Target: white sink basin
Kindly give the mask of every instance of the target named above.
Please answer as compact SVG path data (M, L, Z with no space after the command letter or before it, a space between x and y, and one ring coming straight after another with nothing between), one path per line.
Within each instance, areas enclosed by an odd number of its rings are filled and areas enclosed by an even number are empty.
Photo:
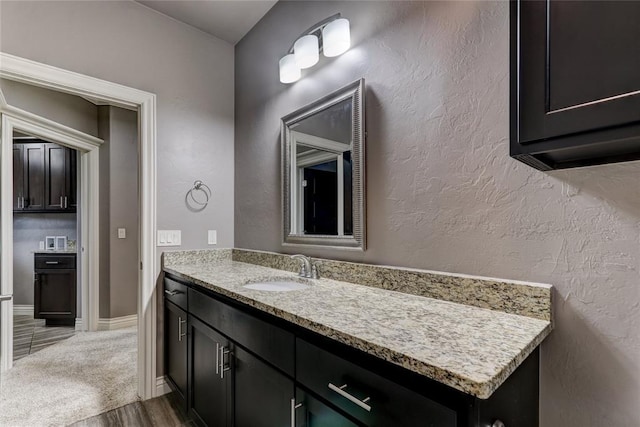
M284 292L307 289L311 285L292 281L281 280L277 281L260 282L252 283L243 285L244 288L255 290L273 292Z

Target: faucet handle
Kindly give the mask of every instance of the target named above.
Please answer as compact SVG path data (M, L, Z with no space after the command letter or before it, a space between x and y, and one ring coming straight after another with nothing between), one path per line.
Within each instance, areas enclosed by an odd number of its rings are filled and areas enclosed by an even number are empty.
M316 264L312 264L311 271L311 278L316 279L318 279L319 278L317 265Z
M303 263L301 263L300 268L299 275L303 277L306 277L307 273L306 269L306 265Z

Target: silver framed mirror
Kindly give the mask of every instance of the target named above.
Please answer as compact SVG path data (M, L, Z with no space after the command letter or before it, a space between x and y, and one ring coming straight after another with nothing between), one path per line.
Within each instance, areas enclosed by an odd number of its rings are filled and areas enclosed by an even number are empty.
M364 91L364 79L360 79L282 118L281 123L283 241L283 245L314 245L361 250L366 250L365 148Z

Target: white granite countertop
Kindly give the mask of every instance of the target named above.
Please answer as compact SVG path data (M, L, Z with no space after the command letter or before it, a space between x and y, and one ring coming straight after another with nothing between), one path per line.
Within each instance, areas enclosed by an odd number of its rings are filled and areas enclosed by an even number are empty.
M552 330L552 322L543 320L419 296L326 279L300 279L295 273L229 260L220 260L204 263L199 262L164 265L164 271L216 292L373 355L479 398L487 399ZM251 290L242 286L248 282L273 280L278 278L311 283L311 288L287 292L271 292Z
M76 254L78 250L72 249L67 249L65 250L37 250L31 252L34 254Z

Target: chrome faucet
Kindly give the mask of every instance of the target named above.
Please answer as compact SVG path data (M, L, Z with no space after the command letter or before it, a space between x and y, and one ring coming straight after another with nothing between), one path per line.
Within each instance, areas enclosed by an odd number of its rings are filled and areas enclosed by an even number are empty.
M299 274L300 277L311 278L316 279L319 277L316 265L312 263L311 258L301 254L297 254L290 257L294 259L299 259L301 262L301 266Z

